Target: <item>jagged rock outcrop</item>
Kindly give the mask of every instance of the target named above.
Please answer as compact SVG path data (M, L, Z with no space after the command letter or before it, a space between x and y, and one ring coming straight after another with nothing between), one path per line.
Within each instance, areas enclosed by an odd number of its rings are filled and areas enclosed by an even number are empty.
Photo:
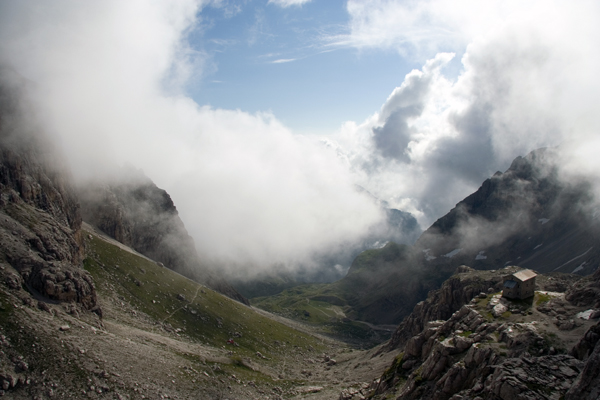
M600 398L600 346L597 341L594 349L587 359L581 373L574 382L572 386L566 394L565 400L591 400Z
M476 281L492 284L490 292L496 292L494 273L498 279L511 272L514 266L496 271L475 271L462 266L456 275L442 285L441 289L431 293L426 301L416 306L414 312L394 335L395 345L386 347L402 350L388 370L371 385L370 398L427 399L443 400L478 399L543 399L547 398L584 399L596 399L600 391L600 347L598 343L600 330L598 322L576 317L587 307L567 302L564 294L542 290L527 301L503 299L499 293L477 292L445 321L434 318L447 310L443 303L449 301L460 305L462 297L453 297L451 287L457 291ZM558 274L550 276L539 275L538 289L549 287L563 287L571 281L571 277ZM582 289L594 284L588 279L582 279L587 284L573 287ZM498 315L492 312L499 305L503 305L504 311ZM577 291L572 288L569 293L575 296ZM463 286L458 285L463 274ZM568 329L563 326L567 322L571 323Z
M456 399L466 398L515 399L541 398L549 394L565 395L583 368L583 362L566 354L549 354L537 357L529 355L532 350L553 351L545 339L532 324L489 322L481 313L470 306L464 306L441 326L426 329L420 334L410 339L406 345L401 366L397 370L395 379L380 380L375 387L375 393L386 393L393 385L406 380L399 393L401 399L426 399L447 400L457 395Z
M7 70L0 70L0 246L1 252L0 263L10 265L18 274L24 287L46 298L59 301L76 302L88 309L94 308L96 304L96 293L91 277L80 267L84 255L79 204L70 180L70 175L58 153L44 134L41 127L37 126L20 94L22 82ZM17 279L9 268L3 268L6 280L10 281L13 288L18 291Z
M441 288L430 292L427 299L417 304L410 315L406 317L395 331L387 345L381 349L387 351L397 348L402 348L409 339L423 330L428 322L447 319L456 311L466 304L470 302L473 297L482 293L499 291L502 283L502 275L495 272L476 271L466 266L462 266L457 269L457 273L444 282Z
M566 294L566 299L571 303L582 306L588 306L598 308L600 308L600 268L598 268L593 275L580 280L570 287Z
M579 341L571 350L569 354L581 360L586 360L590 357L597 345L600 340L600 321L599 323L591 327Z
M585 362L583 370L565 396L565 400L590 400L600 398L600 321L596 325L592 326L572 349L569 354ZM593 305L596 309L600 309L600 268L590 277L583 279L571 288L567 293L566 298L575 304L587 306Z
M111 178L89 182L79 187L79 191L84 219L118 241L130 247L152 259L181 274L206 285L242 303L248 304L247 300L214 271L203 266L196 251L193 239L188 233L169 194L158 187L140 171L130 167L124 167Z

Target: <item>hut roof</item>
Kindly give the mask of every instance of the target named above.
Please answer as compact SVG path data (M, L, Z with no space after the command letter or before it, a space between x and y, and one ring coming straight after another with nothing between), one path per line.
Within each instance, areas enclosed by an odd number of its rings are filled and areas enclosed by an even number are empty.
M525 269L520 271L513 274L513 277L523 282L528 280L537 276L537 274L533 271L529 269Z

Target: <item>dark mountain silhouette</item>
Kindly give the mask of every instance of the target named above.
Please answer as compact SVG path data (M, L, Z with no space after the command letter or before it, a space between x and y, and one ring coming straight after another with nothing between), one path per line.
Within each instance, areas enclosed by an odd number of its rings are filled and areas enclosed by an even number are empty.
M600 260L600 249L597 245L600 234L600 223L590 181L582 176L561 177L559 167L561 155L560 149L545 148L534 151L524 157L517 157L505 173L498 173L486 180L478 190L459 203L447 214L435 222L418 240L415 247L425 254L425 264L435 268L452 268L465 263L477 269L492 269L511 264L544 272L570 272L586 275L594 271Z

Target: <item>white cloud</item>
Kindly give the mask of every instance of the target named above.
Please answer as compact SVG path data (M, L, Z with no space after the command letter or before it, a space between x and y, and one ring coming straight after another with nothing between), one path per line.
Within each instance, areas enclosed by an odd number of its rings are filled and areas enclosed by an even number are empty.
M285 8L293 6L300 6L304 4L308 3L313 0L269 0L267 4L272 4Z
M548 9L552 9L552 2L537 0L522 1L514 0L494 0L483 2L468 0L434 0L412 1L380 0L348 0L347 9L350 16L349 33L336 39L346 44L359 47L395 48L403 53L417 55L421 57L430 57L438 51L457 51L482 35L495 29L499 29L509 21L529 22L533 20L539 20L544 18L543 14L548 14Z
M413 71L406 76L402 85L395 89L379 111L362 124L346 123L336 138L339 144L338 150L353 168L362 185L379 197L416 214L423 226L427 226L478 187L483 180L498 170L505 170L513 158L540 147L572 142L577 154L590 156L583 148L599 141L600 121L594 110L600 99L600 57L594 49L600 47L600 28L594 18L600 14L600 6L597 2L583 1L576 4L562 1L540 2L460 2L450 1L398 2L381 0L373 2L349 1L350 25L345 44L362 48L366 47L392 49L420 58L427 54L431 58L420 71ZM451 50L463 54L461 74L455 80L445 77L442 68L449 58L444 53L434 54L441 50ZM576 164L579 169L593 170L596 164L592 157L580 158Z
M271 62L271 63L278 64L283 63L287 63L292 62L298 60L295 58L291 58L293 59L278 59Z
M251 265L258 270L277 262L292 266L309 263L314 255L358 239L382 218L379 209L364 195L357 193L347 167L317 140L293 134L269 113L250 114L237 110L225 110L199 106L179 91L179 84L191 73L201 73L202 59L192 60L184 39L203 3L185 2L107 1L90 3L74 1L46 2L26 1L3 6L0 10L0 45L2 60L34 83L32 92L45 127L61 141L69 156L74 172L80 179L98 173L114 164L128 162L142 169L158 185L170 193L203 258L222 261L231 268Z

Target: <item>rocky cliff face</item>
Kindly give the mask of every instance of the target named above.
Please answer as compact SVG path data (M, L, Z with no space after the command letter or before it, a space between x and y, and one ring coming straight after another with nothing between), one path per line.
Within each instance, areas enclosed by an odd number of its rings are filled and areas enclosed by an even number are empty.
M481 293L497 292L501 290L502 276L495 272L476 271L466 266L462 266L457 269L457 273L444 282L441 288L430 292L426 300L419 302L414 308L411 314L402 321L390 340L383 349L390 350L404 346L409 339L422 331L428 322L447 319L464 305L469 303L475 296Z
M476 271L463 267L437 291L431 293L426 301L416 306L412 314L400 326L387 350L395 346L400 351L394 362L382 376L372 383L370 395L375 399L394 397L401 399L495 399L536 399L540 398L597 399L600 392L600 345L600 324L596 321L600 314L588 308L600 299L593 299L587 303L572 303L567 298L590 286L597 285L597 281L588 278L574 285L572 276L561 274L539 277L536 295L532 299L514 301L501 298L498 288L503 276L513 271L511 267L496 271ZM567 294L542 289L569 289ZM449 312L454 312L447 318L442 317ZM586 315L578 314L587 309ZM472 294L462 296L467 291Z
M80 186L79 191L82 207L82 213L85 220L119 241L152 259L181 274L204 284L232 298L247 304L247 300L215 272L203 266L197 254L193 240L186 229L169 194L158 187L141 172L126 166L115 177L101 181L96 181Z
M70 181L70 175L53 147L44 135L41 128L33 122L32 114L28 114L27 104L20 100L21 83L6 71L0 71L0 247L2 251L0 258L5 279L15 291L24 286L41 296L40 300L48 299L69 302L75 302L87 309L96 307L96 292L91 278L80 266L84 255L79 204Z
M544 272L554 271L584 275L592 273L600 261L600 251L595 244L600 238L600 226L589 180L581 176L562 177L559 168L562 155L559 149L539 149L523 157L517 157L506 172L498 173L485 181L477 191L460 202L447 214L435 222L417 241L416 247L424 253L424 266L432 268L454 268L463 264L479 269L492 269L509 264Z

